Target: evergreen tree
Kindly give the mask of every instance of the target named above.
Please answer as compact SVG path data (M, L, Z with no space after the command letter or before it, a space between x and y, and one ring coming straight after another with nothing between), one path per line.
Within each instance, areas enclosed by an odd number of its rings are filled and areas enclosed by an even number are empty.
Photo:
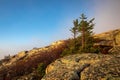
M74 44L76 44L76 37L78 33L78 19L77 19L73 21L73 25L74 25L70 30L73 34L74 40Z
M87 17L83 14L82 13L80 18L81 20L79 24L79 29L78 27L80 34L81 32L82 42L82 48L83 50L86 49L86 45L90 43L87 43L90 41L88 41L91 36L92 36L93 32L92 30L94 26L94 23L93 25L94 18L89 21L87 21Z
M74 25L70 30L73 34L74 39L75 39L78 32L78 19L77 19L73 21L73 25Z

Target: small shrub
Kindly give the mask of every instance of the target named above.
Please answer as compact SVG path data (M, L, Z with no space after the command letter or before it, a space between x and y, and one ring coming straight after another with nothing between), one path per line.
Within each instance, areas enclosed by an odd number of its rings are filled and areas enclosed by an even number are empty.
M83 50L81 46L80 45L79 52L79 53L83 52L88 53L100 53L100 48L98 47L88 46L84 49Z
M100 53L100 48L98 47L91 47L89 52L92 53Z
M61 53L61 57L62 56L68 55L72 53L72 50L66 49Z
M79 49L79 46L81 46L80 40L79 42L77 37L75 42L74 39L69 39L69 41L66 48L62 51L61 55L62 57L66 55L71 55L69 54L77 53Z
M38 67L37 70L40 75L40 76L44 76L45 74L45 69L46 67L44 63L40 63L39 65L38 63Z

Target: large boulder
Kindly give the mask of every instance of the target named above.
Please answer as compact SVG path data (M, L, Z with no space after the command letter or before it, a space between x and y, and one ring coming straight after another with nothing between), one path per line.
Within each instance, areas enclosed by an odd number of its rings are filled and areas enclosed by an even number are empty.
M112 47L119 46L120 46L120 29L115 29L117 30L113 30L99 34L94 35L95 40L96 38L96 43L94 43L94 46L99 48L101 52L101 53L105 54L109 54L107 53L111 52L111 48L112 49L112 53L114 48Z
M112 30L111 31L108 31L100 34L96 34L96 35L94 35L94 38L98 38L101 39L102 41L100 41L100 43L98 43L99 45L107 45L108 46L110 45L110 46L113 46L113 43L115 42L116 43L116 45L120 45L120 29ZM114 42L113 42L114 41Z
M64 57L60 59L58 59L54 62L49 65L46 69L46 75L41 79L44 80L108 80L108 79L110 80L114 79L116 80L120 80L120 63L119 65L120 61L120 55L118 54L117 56L109 55L93 54L89 53L87 54L77 54Z

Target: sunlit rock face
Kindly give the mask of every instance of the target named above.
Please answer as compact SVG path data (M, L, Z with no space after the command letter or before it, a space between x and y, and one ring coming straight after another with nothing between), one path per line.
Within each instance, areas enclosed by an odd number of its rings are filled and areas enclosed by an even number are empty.
M101 53L105 54L112 53L116 53L117 51L117 54L120 50L119 48L120 46L120 29L115 29L117 30L113 30L99 34L94 35L94 38L98 41L95 43L94 44L95 47L99 47L101 49Z
M116 43L116 45L120 45L120 29L116 29L116 30L111 30L112 31L105 32L100 34L96 34L96 35L94 35L95 38L99 38L99 39L102 39L108 41L108 42L104 43L104 45L106 44L106 45L113 45L114 42ZM115 41L113 42L113 41ZM111 42L112 41L112 42Z
M19 52L17 55L11 56L9 58L9 60L2 63L3 66L9 66L16 63L17 61L21 60L27 56L27 51L23 51Z
M89 54L82 53L84 54L77 54L64 57L60 59L58 59L54 62L49 65L46 69L46 75L41 79L44 80L100 80L115 79L115 80L120 79L120 66L119 68L120 64L119 65L120 61L120 56L118 57L119 56L104 55L100 55L88 53Z
M35 48L29 51L28 54L29 57L35 55L40 54L42 52L48 52L52 49L59 48L57 47L63 46L67 43L66 42L65 40L60 40L55 42L54 42L48 46L41 48Z
M119 46L120 44L120 31L116 36L116 42Z

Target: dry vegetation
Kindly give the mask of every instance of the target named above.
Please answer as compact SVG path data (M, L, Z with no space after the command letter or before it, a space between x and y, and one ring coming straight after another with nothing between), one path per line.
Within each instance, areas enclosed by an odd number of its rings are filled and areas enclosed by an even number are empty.
M45 67L53 61L60 57L60 55L66 46L65 44L58 46L54 46L53 48L53 45L51 49L51 46L47 51L43 52L39 52L35 55L28 57L24 59L20 60L13 65L6 67L5 66L3 70L3 67L0 71L0 80L14 80L16 76L18 78L20 76L26 75L33 72L34 71L36 71L36 74L40 77L39 78L43 77L39 74L40 75L38 75L38 71L36 70L39 64L42 63L46 66Z

